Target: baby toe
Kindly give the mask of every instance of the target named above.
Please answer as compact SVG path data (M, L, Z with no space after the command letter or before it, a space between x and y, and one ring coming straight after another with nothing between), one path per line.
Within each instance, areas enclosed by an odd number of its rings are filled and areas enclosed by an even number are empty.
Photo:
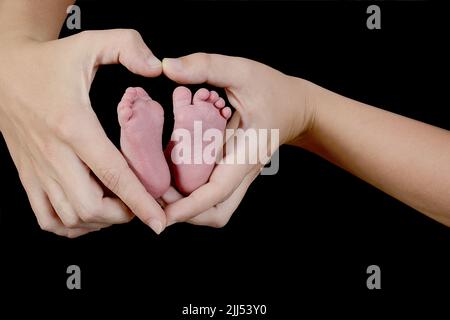
M224 118L228 120L231 116L232 115L232 111L231 108L227 107L224 107L224 108L220 110L221 114Z
M225 107L225 100L223 98L219 98L214 104L216 108L221 109Z
M200 88L195 94L193 100L194 104L197 102L202 102L207 101L210 96L210 91L204 88Z
M218 93L215 91L210 91L210 94L208 100L207 98L207 102L209 102L213 104L217 102L220 98Z

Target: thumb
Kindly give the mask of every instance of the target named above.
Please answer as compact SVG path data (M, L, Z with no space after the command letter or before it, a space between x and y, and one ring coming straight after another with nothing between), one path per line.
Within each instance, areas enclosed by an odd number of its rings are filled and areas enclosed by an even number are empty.
M251 68L254 66L255 62L244 58L228 56L216 54L196 53L176 59L166 57L163 61L163 72L170 79L179 83L188 84L208 83L217 87L228 88L238 88L243 82L244 84L251 73Z
M162 65L160 60L154 56L152 52L144 42L139 32L132 29L114 29L110 30L87 31L77 34L81 40L83 48L88 48L93 65L96 68L101 65L110 64L121 64L133 73L148 77L155 77L160 75L162 71Z

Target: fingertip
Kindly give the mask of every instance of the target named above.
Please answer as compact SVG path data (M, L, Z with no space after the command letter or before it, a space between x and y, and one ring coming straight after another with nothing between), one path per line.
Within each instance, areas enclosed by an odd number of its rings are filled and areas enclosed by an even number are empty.
M177 58L164 58L162 61L162 72L170 79L181 83L185 82L185 80L182 75L183 68L181 59Z
M163 67L162 68L162 63L158 58L153 55L148 59L147 60L148 75L151 76L158 76L162 73Z
M147 61L150 68L160 68L162 67L162 63L157 57L152 54L150 58Z
M179 83L189 84L204 83L207 79L207 74L204 63L200 61L195 60L195 54L191 55L178 58L164 58L162 63L163 73L170 79Z
M159 235L164 230L164 226L162 222L160 220L154 219L150 219L147 223L150 228L157 234Z
M177 58L164 58L162 62L162 64L163 70L167 71L176 72L182 71L182 63L181 59Z

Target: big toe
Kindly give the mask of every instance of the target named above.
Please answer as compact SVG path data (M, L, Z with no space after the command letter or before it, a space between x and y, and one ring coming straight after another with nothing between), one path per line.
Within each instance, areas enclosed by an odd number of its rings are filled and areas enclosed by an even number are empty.
M151 98L148 94L143 88L139 87L136 87L134 88L138 97L143 99L150 100L151 100Z
M192 95L191 91L187 88L182 86L179 86L174 90L173 95L173 107L175 112L177 108L187 106L191 104L192 100Z

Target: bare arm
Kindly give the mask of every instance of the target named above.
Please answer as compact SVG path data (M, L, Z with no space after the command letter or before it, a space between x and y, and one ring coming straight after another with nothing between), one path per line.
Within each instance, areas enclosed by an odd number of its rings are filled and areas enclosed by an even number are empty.
M318 86L311 84L310 101L315 112L311 128L305 139L292 143L314 152L421 212L450 227L450 131L442 129L346 98Z
M66 11L67 7L76 1L70 0L43 0L39 1L21 0L0 0L0 33L12 36L17 35L26 36L41 41L52 40L57 38L66 15Z

